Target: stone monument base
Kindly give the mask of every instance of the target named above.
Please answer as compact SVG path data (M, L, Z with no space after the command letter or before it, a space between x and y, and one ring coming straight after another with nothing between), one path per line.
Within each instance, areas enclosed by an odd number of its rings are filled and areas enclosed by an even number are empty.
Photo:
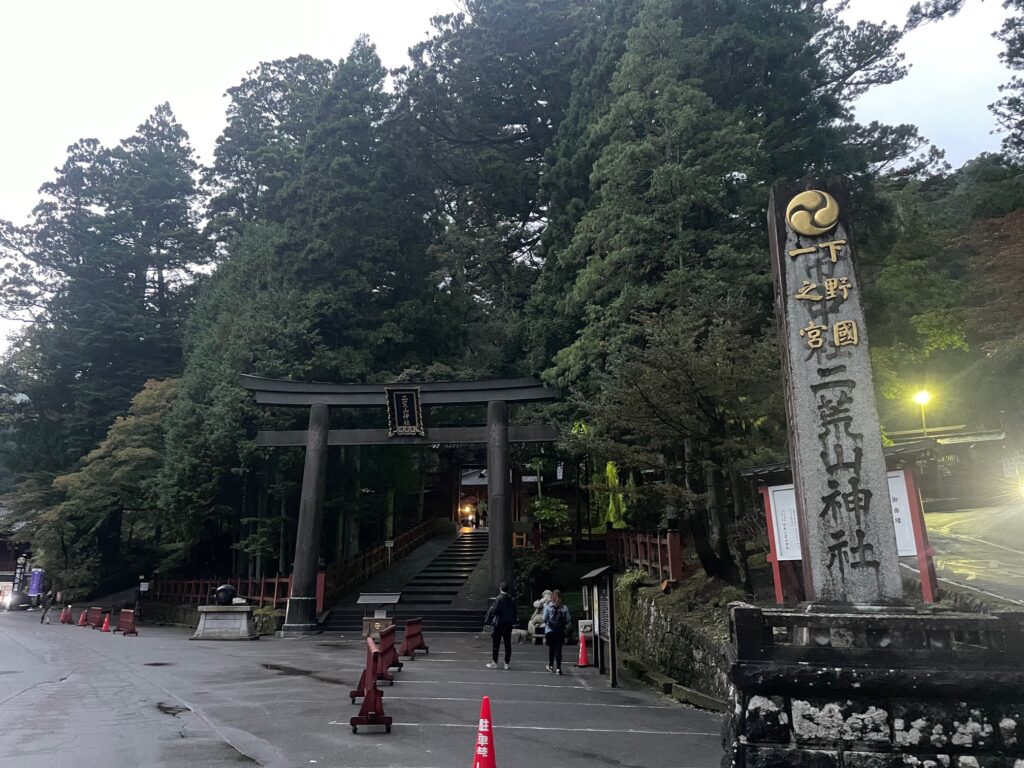
M734 602L730 607L733 707L725 738L727 753L722 765L731 768L983 768L1018 768L1024 765L1024 743L1020 727L1024 721L1024 613L964 614L935 610L906 611L880 607L873 610L817 607L812 611L761 608Z
M252 615L252 607L247 605L207 605L198 607L200 619L196 631L190 640L255 640L259 638L254 625Z
M323 632L321 625L315 624L285 624L282 629L276 632L275 636L279 638L291 638L308 636L322 634Z

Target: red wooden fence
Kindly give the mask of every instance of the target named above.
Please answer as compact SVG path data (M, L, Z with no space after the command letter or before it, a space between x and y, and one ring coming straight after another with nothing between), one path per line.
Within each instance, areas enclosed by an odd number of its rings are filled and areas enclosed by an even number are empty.
M216 588L226 583L235 587L239 596L260 607L285 607L290 591L291 575L261 578L246 578L242 577L190 579L159 579L152 583L148 599L182 604L205 605L213 602ZM345 562L326 573L318 572L316 592L318 614L323 613L325 600L341 597L393 562L419 546L433 535L433 521L429 520L396 537L391 548L381 545Z
M640 569L656 579L681 580L683 575L682 541L678 531L668 531L664 533L648 534L620 531L609 531L606 535L609 558L615 563L624 567Z
M231 577L227 578L179 579L162 579L154 581L147 597L153 600L183 604L204 605L214 602L214 591L221 585L228 584L236 588L238 596L245 598L252 604L261 607L284 607L290 592L291 576L257 578ZM322 613L326 581L324 573L318 573L317 578L316 596L317 600L317 612Z

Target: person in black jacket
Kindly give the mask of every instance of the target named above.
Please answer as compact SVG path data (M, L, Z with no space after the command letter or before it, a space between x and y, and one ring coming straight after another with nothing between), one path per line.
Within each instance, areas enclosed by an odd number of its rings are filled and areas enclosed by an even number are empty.
M513 600L508 593L506 584L501 582L499 594L490 608L487 615L486 624L493 626L492 637L492 662L487 664L487 668L493 669L498 667L498 653L500 645L503 639L505 648L504 657L504 669L510 669L511 653L511 634L517 619L517 611Z

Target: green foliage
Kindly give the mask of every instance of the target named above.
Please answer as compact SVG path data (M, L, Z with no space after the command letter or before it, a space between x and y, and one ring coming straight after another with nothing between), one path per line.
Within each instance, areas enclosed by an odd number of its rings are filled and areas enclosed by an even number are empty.
M86 589L100 580L124 573L151 572L158 562L163 518L157 506L158 491L156 482L163 456L163 419L177 394L179 381L172 379L161 381L150 380L133 399L128 414L117 418L98 447L85 456L79 469L54 477L49 489L39 488L39 474L22 484L13 497L15 512L27 519L38 558L59 583L70 589Z
M536 498L533 504L533 517L541 524L542 528L549 538L562 536L569 533L572 525L569 506L566 502L560 499L550 497Z
M337 64L306 55L259 64L229 91L227 122L209 169L198 169L184 133L166 104L116 148L85 139L72 146L28 228L0 222L0 295L6 312L32 320L0 364L1 488L11 488L15 508L69 584L107 576L128 530L133 552L190 569L286 568L303 452L257 449L252 438L258 428L302 429L297 413L257 407L237 380L240 373L299 380L366 382L464 379L539 372L569 395L562 404L530 415L570 425L567 447L588 458L597 507L612 525L652 528L673 517L688 525L707 572L735 580L733 520L745 511L738 467L779 457L785 444L763 217L772 183L827 175L849 178L863 223L863 279L880 392L891 398L885 426L896 429L915 416L899 404L922 377L946 380L948 414L1019 409L1022 350L1015 272L1024 173L1004 156L982 156L950 175L912 127L856 124L851 103L869 88L899 79L905 71L897 46L905 30L957 11L963 0L937 0L912 9L906 28L844 21L843 7L819 4L681 0L466 0L464 12L441 17L391 84L370 40L361 37ZM330 455L344 466L328 480L323 551L329 563L419 520L436 467L433 452L397 447ZM521 593L551 577L547 555L520 554ZM535 514L548 531L567 532L571 516L565 503L543 497ZM997 108L1013 149L1019 127L1016 78ZM1011 67L1019 63L1019 1L1008 0L1014 13L1000 33ZM380 426L363 412L333 414L335 428ZM448 424L478 422L479 412L466 407L432 415ZM143 382L179 376L176 395ZM1008 308L994 319L979 310L993 302ZM216 254L215 270L193 277Z
M533 600L535 595L539 595L551 582L555 564L554 559L544 550L536 550L528 548L514 549L514 593L519 599L526 598Z

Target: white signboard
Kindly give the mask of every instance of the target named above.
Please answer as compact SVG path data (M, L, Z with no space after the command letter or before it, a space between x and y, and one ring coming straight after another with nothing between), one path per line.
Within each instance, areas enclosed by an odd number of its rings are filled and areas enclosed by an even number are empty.
M794 486L792 484L769 487L768 492L776 556L778 561L801 560L800 534L797 517ZM898 556L916 556L917 552L912 523L907 485L902 470L887 473L894 525L896 534L897 552Z
M801 560L801 552L800 535L797 514L794 484L770 487L768 490L772 516L774 540L776 556L779 561L790 560Z
M906 482L902 470L887 473L897 545L897 555L902 556L915 556L917 552L910 509L910 505Z
M144 581L139 583L139 591L142 592L148 592L149 590L149 582Z

